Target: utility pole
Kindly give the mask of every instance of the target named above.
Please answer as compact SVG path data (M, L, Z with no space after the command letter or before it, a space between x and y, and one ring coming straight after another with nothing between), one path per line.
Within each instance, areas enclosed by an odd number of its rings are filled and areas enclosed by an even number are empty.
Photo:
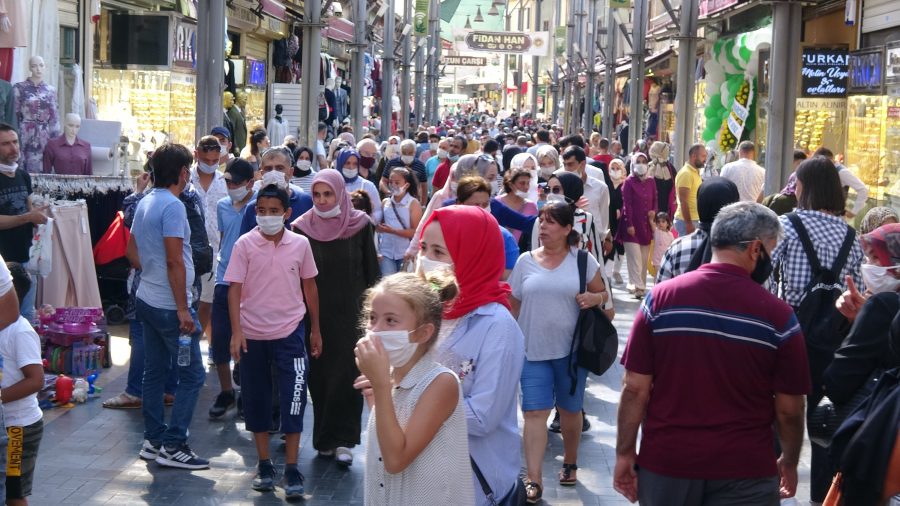
M560 84L559 79L559 74L560 70L557 58L555 40L557 28L560 22L561 0L556 0L553 16L551 39L554 43L551 54L553 69L552 79L551 84L552 102L550 124L556 123L559 115Z
M538 107L538 88L540 80L540 57L535 55L532 59L532 78L531 101L531 114L532 120L536 122ZM534 28L533 32L538 32L542 30L541 23L541 5L543 0L534 0L535 5ZM552 57L555 48L548 48ZM551 36L550 41L554 40ZM545 108L546 111L546 103Z
M363 129L363 91L365 87L365 69L364 56L367 45L366 39L367 19L367 0L357 0L352 3L354 24L354 41L352 45L350 110L353 132L356 137L361 139L364 134Z
M790 173L796 104L797 75L795 71L799 59L800 35L802 24L802 8L800 4L784 3L776 3L772 5L773 15L773 38L771 50L769 81L772 85L769 92L768 111L768 128L766 140L764 165L766 169L765 193L771 194L783 186Z
M574 106L573 81L577 84L577 72L575 62L575 51L574 47L576 43L575 24L575 17L576 9L575 4L578 0L571 0L568 9L567 36L568 47L567 56L566 99L564 105L564 111L563 132L568 135L573 113Z
M198 12L198 52L197 56L198 84L196 98L197 121L195 127L196 140L208 134L214 126L222 125L223 119L223 99L224 83L222 78L223 72L225 29L225 8L224 3L218 0L201 0Z
M410 126L409 118L410 114L410 100L411 56L412 26L412 0L404 0L404 14L403 43L400 70L401 89L400 96L400 121L398 121L398 125L404 132L406 136L409 136Z
M415 52L415 77L414 84L415 88L414 97L414 107L415 127L423 125L423 114L424 102L422 92L424 84L423 79L425 58L424 55L426 51L422 45L428 39L420 36L417 40Z
M618 28L614 8L608 8L607 31L606 36L607 44L605 64L605 81L604 112L602 124L602 136L608 139L612 139L613 129L615 125L615 113L614 109L615 97L615 70L618 51Z
M424 114L424 121L434 124L433 120L434 112L433 108L434 102L434 96L437 92L433 85L433 77L435 69L434 60L436 53L435 45L436 37L435 25L438 21L439 9L437 0L431 0L429 10L428 32L426 45L421 48L425 69L425 91Z
M442 49L440 19L438 16L435 25L435 50L433 62L434 67L433 78L433 83L434 91L433 98L434 102L433 107L433 123L437 124L440 118L439 103L440 62L442 55ZM434 0L435 11L439 13L439 0Z
M694 121L694 74L696 65L697 33L697 19L699 15L699 0L682 0L679 27L679 47L676 79L675 110L674 159L676 167L681 167L687 158L688 151L693 141Z
M593 125L593 98L595 91L595 83L596 79L595 64L597 44L598 19L597 16L597 0L587 0L589 3L588 25L589 31L585 38L588 45L587 54L588 54L586 76L586 83L584 97L584 109L583 124L586 140L589 138Z
M508 53L504 53L503 58L503 74L502 85L503 87L501 99L501 109L508 109L508 85L509 57ZM509 0L507 0L504 13L505 19L505 29L506 33L509 33L511 29L511 19Z
M382 141L387 141L391 134L392 104L394 73L394 40L395 8L394 0L387 0L387 9L383 18L384 35L382 96L381 119L381 131L380 135Z
M522 92L522 83L525 81L523 59L523 55L520 53L517 57L518 82L516 84L516 110L519 118L521 119L523 113ZM524 15L521 0L518 4L518 32L524 32Z
M320 91L320 70L321 24L321 0L305 0L304 8L303 37L302 72L301 83L302 95L301 110L306 110L305 118L301 118L301 139L298 139L301 145L310 146L316 146L318 130L318 99Z
M643 97L640 91L643 87L645 42L647 19L647 0L635 0L634 4L633 25L633 48L630 79L632 92L630 96L629 133L628 140L631 145L643 138ZM623 146L624 152L630 152L630 146Z

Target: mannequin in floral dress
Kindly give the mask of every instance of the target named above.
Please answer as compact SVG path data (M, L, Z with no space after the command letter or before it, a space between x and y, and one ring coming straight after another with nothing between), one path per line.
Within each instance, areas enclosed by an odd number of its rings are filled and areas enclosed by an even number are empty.
M15 116L19 125L19 132L22 166L29 173L41 172L43 168L43 151L49 139L57 137L61 134L58 118L56 91L54 87L44 82L43 77L45 65L43 58L34 55L29 61L31 74L29 78L13 86Z

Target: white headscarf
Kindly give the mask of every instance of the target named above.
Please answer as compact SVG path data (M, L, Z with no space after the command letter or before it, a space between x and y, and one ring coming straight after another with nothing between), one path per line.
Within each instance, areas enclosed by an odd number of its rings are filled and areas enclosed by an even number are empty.
M533 161L533 168L529 171L531 174L527 199L536 202L538 198L537 186L538 178L538 161L532 154L526 153L519 153L512 158L510 162L510 168L511 170L524 168L526 161L530 159Z

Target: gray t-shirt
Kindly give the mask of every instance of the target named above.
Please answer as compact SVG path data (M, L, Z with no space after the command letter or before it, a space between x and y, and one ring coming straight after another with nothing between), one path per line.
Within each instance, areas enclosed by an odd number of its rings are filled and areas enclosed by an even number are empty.
M512 290L512 295L522 303L517 321L525 337L525 352L527 360L532 361L552 360L565 357L570 354L573 335L579 312L579 307L575 298L578 292L579 284L576 250L572 248L570 252L559 266L551 270L542 267L529 252L521 254L508 280ZM588 282L595 276L600 266L593 256L589 255L586 272Z

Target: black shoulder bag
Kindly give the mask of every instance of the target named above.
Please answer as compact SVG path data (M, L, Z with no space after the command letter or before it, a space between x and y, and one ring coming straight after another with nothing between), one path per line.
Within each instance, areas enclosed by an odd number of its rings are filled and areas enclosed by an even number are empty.
M493 491L474 460L470 454L470 460L471 466L481 487L483 492L492 506L522 506L526 504L527 494L523 481L517 477L515 488L505 497L499 499L495 496Z
M577 367L582 367L597 375L602 375L609 369L617 357L618 345L618 335L615 328L607 316L600 308L596 306L580 310L572 341L571 353L575 355L570 367L570 376L572 383L570 390L570 395L574 395L577 383ZM577 253L577 260L579 275L579 293L585 293L587 284L586 273L588 252L580 249Z

